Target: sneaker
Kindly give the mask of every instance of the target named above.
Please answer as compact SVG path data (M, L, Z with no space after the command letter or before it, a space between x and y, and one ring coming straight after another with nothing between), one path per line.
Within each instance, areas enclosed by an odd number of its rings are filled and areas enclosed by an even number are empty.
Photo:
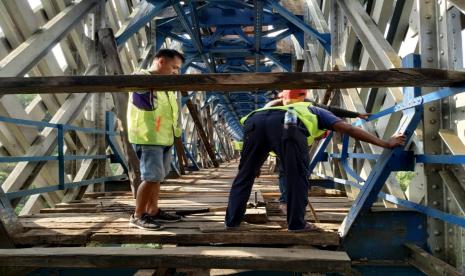
M292 233L309 232L321 232L322 230L322 229L318 227L313 224L307 222L304 228L302 229L298 229L294 230L288 229L287 231Z
M178 215L174 214L171 214L166 212L161 209L159 209L158 213L155 215L148 215L151 220L157 222L165 222L169 223L174 222L178 222L182 220L182 217Z
M151 220L149 216L145 214L141 217L139 218L135 218L133 213L130 218L129 223L130 226L136 227L140 229L155 231L162 229L163 227L159 222L153 221Z

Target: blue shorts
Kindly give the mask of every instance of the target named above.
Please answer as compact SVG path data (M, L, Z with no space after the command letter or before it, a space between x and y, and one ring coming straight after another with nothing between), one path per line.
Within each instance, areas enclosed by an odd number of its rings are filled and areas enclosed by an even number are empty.
M170 172L172 156L171 152L172 146L145 145L133 144L134 149L140 161L141 179L142 181L155 182L162 182L168 174Z

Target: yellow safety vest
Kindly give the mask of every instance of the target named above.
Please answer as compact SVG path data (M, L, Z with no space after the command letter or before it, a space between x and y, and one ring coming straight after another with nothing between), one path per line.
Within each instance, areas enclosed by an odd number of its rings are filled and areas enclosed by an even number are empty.
M296 112L298 119L304 124L310 134L307 138L308 145L312 144L315 138L319 137L324 134L326 130L322 130L318 129L318 123L317 116L309 111L309 107L313 105L309 102L299 102L283 106L268 107L255 110L250 113L244 117L240 121L242 125L247 120L249 116L257 112L268 110L281 110L284 112L288 111L288 107L293 107Z
M171 91L158 91L156 95L156 100L157 104L155 110L147 111L139 108L132 103L132 94L130 94L128 106L128 136L130 143L136 144L171 146L174 142L174 137L179 137L183 131L178 126L178 105L175 92ZM141 70L142 74L150 75L150 72L146 70Z
M234 140L233 142L233 146L234 150L236 150L241 151L243 147L243 143L242 141L238 141Z

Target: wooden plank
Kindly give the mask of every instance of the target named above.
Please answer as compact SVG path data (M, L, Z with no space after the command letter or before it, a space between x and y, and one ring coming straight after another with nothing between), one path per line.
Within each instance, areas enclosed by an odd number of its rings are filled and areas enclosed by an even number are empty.
M138 90L154 89L156 91L176 90L183 91L238 91L262 89L297 89L301 88L312 89L379 87L401 87L405 86L430 87L443 87L459 85L465 80L465 73L461 72L436 69L393 69L387 70L337 71L294 73L258 73L236 74L156 75L93 76L68 76L46 77L32 77L28 78L16 77L0 78L0 94L29 94L46 92L51 93L85 93L89 90L99 94L110 91L127 92Z
M43 245L83 245L88 242L111 243L164 243L187 244L201 244L222 243L233 244L300 245L339 245L339 235L335 232L323 232L289 233L285 231L232 232L220 233L203 233L197 229L171 229L156 231L149 231L129 228L127 229L99 229L95 230L89 229L33 229L26 232L17 234L13 237L16 245L20 246Z
M458 276L463 275L463 272L445 262L440 259L433 256L415 244L411 243L404 244L410 251L410 256L408 260L409 263L417 268L423 272L427 275L451 275Z
M261 248L235 247L222 248L214 247L176 247L159 249L141 248L89 247L85 248L36 248L5 250L0 250L0 266L9 266L56 267L91 268L145 268L164 267L199 268L227 268L258 269L282 271L311 272L347 272L350 268L350 259L345 252L313 249Z

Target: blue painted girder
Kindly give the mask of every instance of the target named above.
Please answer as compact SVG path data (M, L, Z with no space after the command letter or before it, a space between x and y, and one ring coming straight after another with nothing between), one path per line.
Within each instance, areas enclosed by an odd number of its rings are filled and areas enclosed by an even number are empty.
M186 57L186 62L181 71L185 73L189 67L196 69L201 73L217 72L224 73L270 72L278 67L285 71L291 71L292 65L292 53L278 53L277 43L293 34L302 48L304 44L304 31L315 37L321 42L328 44L329 40L325 34L320 34L306 24L301 16L294 15L273 1L263 0L233 0L229 1L209 0L200 2L172 0L143 0L139 5L139 10L123 30L117 37L117 43L121 44L142 27L151 22L155 15L160 14L168 7L173 7L178 16L159 19L155 20L156 38L155 50L159 49L166 37L182 43L182 49ZM253 110L262 107L265 103L273 98L273 94L268 91L244 91L225 95L224 93L213 94L216 99L212 102L217 104L215 110L227 120L231 134L236 137L242 136L242 130L238 120ZM266 26L266 30L262 30L261 26Z

